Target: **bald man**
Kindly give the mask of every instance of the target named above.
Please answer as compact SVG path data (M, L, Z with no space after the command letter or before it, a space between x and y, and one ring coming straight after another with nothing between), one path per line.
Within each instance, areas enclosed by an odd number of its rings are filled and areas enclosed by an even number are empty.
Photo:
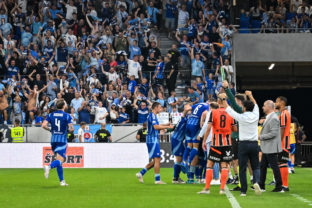
M262 155L260 174L260 181L259 185L262 190L265 190L265 185L268 163L273 171L274 177L276 181L276 185L274 190L271 192L283 192L281 175L278 163L278 155L282 150L281 140L280 125L279 119L277 115L274 111L275 107L274 102L270 100L264 102L263 108L263 112L267 115L263 125L260 135L259 134L260 139Z

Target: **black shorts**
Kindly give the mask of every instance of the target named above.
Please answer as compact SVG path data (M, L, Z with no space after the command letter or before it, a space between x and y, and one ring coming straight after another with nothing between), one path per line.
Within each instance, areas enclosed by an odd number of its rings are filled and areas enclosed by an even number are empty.
M236 139L231 139L232 141L232 148L233 160L237 160L238 158L238 140Z
M220 146L222 147L211 146L209 153L208 160L210 160L214 162L231 162L233 158L232 149L232 147L230 146Z
M283 151L278 154L278 160L280 164L288 163L289 159L289 151L285 149L283 149Z

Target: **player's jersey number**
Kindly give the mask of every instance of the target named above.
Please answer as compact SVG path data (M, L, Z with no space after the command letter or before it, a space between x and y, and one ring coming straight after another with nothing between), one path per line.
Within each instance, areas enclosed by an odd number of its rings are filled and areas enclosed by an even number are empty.
M202 105L198 105L193 112L193 115L197 114L198 111Z
M225 128L226 124L226 116L225 115L221 115L220 118L220 128Z
M57 119L55 119L55 126L57 127L58 131L59 133L61 129L61 121Z

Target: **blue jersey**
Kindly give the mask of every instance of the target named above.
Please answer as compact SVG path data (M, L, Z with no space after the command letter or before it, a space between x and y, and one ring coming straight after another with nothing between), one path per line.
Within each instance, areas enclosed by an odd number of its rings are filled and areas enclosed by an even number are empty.
M185 138L186 129L187 119L186 117L182 117L178 124L177 125L175 129L171 138L172 140L183 141Z
M156 76L157 79L164 79L164 73L163 75L164 71L164 62L161 62L157 64L154 73L155 71L155 75L158 70L158 72Z
M59 110L49 114L46 119L51 125L51 132L52 134L51 143L56 142L60 142L67 143L68 124L71 124L72 122L72 117L68 114L63 111Z
M186 132L187 136L192 137L196 136L197 133L200 129L200 125L201 115L202 115L204 111L208 111L209 109L209 104L205 103L200 103L192 106L192 112L188 119L186 127Z
M154 129L154 125L159 125L159 123L156 115L152 112L148 115L147 124L148 130L146 138L146 143L158 143L159 141L159 130Z
M138 108L138 123L144 123L147 119L149 112L148 107L145 107L143 110L140 105Z

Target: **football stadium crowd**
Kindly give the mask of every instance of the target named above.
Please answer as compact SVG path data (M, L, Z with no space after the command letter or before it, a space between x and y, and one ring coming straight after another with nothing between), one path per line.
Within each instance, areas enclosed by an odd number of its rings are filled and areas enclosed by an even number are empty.
M230 82L233 94L235 94L235 73L230 63L232 50L231 37L237 31L230 16L231 2L225 0L197 1L170 0L166 1L126 0L117 1L73 0L34 1L20 0L2 0L0 4L0 45L1 51L0 58L1 76L0 80L1 100L8 100L8 106L1 114L1 123L10 124L17 118L24 124L41 124L47 114L53 109L58 98L64 98L75 123L85 122L90 123L145 123L152 101L160 102L166 112L182 112L184 102L199 103L217 95L221 88L222 66L225 78ZM300 31L309 32L312 8L304 1L299 0L283 1L270 0L265 2L255 1L248 10L242 10L240 21L241 32L255 32L254 28L258 28L258 32L283 32L286 27L288 32ZM175 90L177 81L182 71L192 77L192 83L186 82L189 86L185 95L177 97ZM169 38L179 43L171 46L165 54L161 52L160 32L167 34Z

